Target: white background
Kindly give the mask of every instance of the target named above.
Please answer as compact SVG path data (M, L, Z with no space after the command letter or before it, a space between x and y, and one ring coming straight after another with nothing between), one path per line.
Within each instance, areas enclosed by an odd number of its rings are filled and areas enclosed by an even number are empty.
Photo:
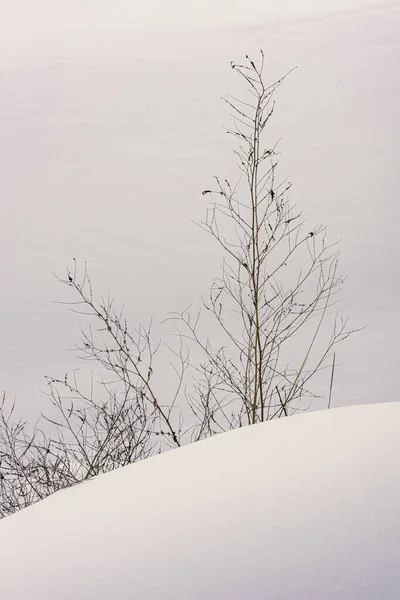
M83 321L53 301L66 299L67 290L58 284L51 273L64 274L73 257L88 263L97 292L113 294L123 304L132 323L153 317L157 335L170 329L158 325L168 311L182 309L205 293L214 275L218 275L219 256L211 240L191 223L205 215L206 199L200 195L214 175L233 176L235 171L232 147L222 125L230 124L228 112L219 97L242 90L229 65L262 48L267 58L267 76L271 81L294 66L299 67L287 80L279 93L275 120L270 130L271 144L281 137L281 173L292 180L291 200L298 203L311 224L327 223L332 240L343 237L341 271L348 275L341 306L356 326L368 325L341 348L333 404L338 405L396 400L400 334L398 264L399 179L397 174L400 113L399 46L400 2L336 1L293 2L223 0L187 2L95 0L89 1L2 0L0 24L0 341L0 388L17 397L26 414L32 414L42 402L43 374L61 375L79 365L70 349Z

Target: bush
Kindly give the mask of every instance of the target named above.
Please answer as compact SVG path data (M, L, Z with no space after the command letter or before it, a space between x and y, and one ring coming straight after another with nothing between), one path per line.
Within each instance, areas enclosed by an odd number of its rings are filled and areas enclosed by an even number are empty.
M205 219L200 225L221 247L224 255L221 274L215 280L199 311L194 313L189 309L169 316L178 326L180 346L175 352L178 384L171 400L162 399L153 376L157 346L153 346L150 328L140 327L131 330L122 312L115 311L112 300L96 299L87 269L80 270L75 262L62 282L74 291L77 301L100 327L84 329L78 347L81 358L95 361L103 374L100 380L102 394L95 393L93 384L86 394L75 374L47 379L49 396L56 417L41 416L52 432L47 434L36 424L30 432L26 422L12 420L14 405L7 409L4 397L0 410L0 516L5 516L29 505L60 489L147 457L168 447L176 447L231 429L289 415L298 410L302 400L314 396L309 384L315 374L330 363L336 344L350 335L346 319L334 317L327 343L320 353L314 343L344 281L337 273L338 252L335 245L327 245L325 227L308 228L288 199L289 183L277 182L277 148L264 146L265 130L273 114L275 93L285 78L267 86L263 78L264 56L262 52L258 66L248 56L244 65L231 64L247 85L248 97L243 100L228 97L226 101L233 114L233 126L228 132L238 141L236 154L240 176L235 184L215 177L214 186L201 192L212 199ZM298 362L291 362L292 351L298 330L307 332L309 340ZM219 341L213 342L201 332L200 322L209 318ZM200 361L193 365L193 348ZM190 386L184 384L189 374Z

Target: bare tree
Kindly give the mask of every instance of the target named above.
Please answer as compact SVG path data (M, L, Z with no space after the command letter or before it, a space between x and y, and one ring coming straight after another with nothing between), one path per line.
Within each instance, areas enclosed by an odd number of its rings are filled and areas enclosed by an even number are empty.
M315 396L310 386L311 379L328 364L335 345L350 335L346 320L334 315L324 347L316 344L344 281L337 273L338 250L326 242L326 227L310 228L288 198L290 183L277 181L278 154L276 146L268 147L263 140L274 109L274 96L285 77L268 87L263 81L264 56L262 52L259 66L247 57L244 65L232 64L232 68L244 79L248 92L246 100L229 97L226 101L232 111L233 125L228 131L238 142L236 153L241 176L235 185L215 177L215 187L202 192L213 197L206 218L200 226L215 239L223 254L222 273L215 280L200 310L194 314L188 309L168 317L179 322L179 348L174 350L177 385L168 397L159 392L153 376L159 344L152 344L151 326L130 328L122 311L115 310L113 300L95 297L86 267L81 272L75 262L61 282L73 291L72 309L92 319L92 323L82 331L76 349L83 360L94 362L101 374L92 379L86 393L75 373L59 378L47 378L48 395L54 415L43 415L32 429L24 421L13 421L14 405L7 410L4 397L0 409L0 518L25 507L59 489L144 458L169 447L177 447L237 427L286 416L298 409L303 399ZM210 319L214 340L203 333L203 318ZM307 341L299 354L299 331ZM40 422L49 427L50 435L38 426ZM333 376L332 372L329 393L331 399Z
M42 416L32 428L23 420L13 420L15 403L7 408L4 396L0 408L0 517L6 516L39 500L60 489L68 487L97 475L145 458L153 452L149 428L150 417L146 412L142 397L131 397L128 390L122 395L107 386L105 400L85 395L79 390L75 375L70 383L67 376L62 382L52 379L48 381L50 391L49 396L57 417ZM69 390L68 397L60 396L59 387Z
M232 64L232 68L245 80L249 98L241 99L230 97L225 100L232 111L233 125L228 131L238 142L236 153L241 177L235 184L215 178L215 188L202 191L204 195L211 195L213 199L201 227L213 237L223 252L222 274L214 282L201 310L194 317L190 310L172 315L182 324L180 336L201 351L203 359L196 368L194 389L185 395L197 423L192 436L195 440L237 427L288 415L299 408L301 400L315 396L309 386L310 381L318 371L327 366L334 346L350 334L346 319L334 316L329 337L322 352L316 353L315 343L343 282L337 271L338 252L335 244L328 245L325 226L308 229L300 213L288 200L290 184L284 181L277 184L278 155L276 146L265 146L265 133L275 107L274 95L286 76L268 87L263 78L264 56L261 51L260 65L256 65L248 56L244 65ZM213 335L224 341L217 345L201 334L204 313L211 318ZM308 341L299 360L293 361L293 348L299 344L298 331L308 335Z

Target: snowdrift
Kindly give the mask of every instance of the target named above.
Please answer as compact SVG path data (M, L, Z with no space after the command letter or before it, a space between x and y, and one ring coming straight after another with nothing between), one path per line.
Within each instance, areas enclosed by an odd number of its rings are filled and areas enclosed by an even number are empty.
M0 521L0 572L2 600L210 600L292 599L323 600L397 600L400 596L398 561L400 547L400 403L384 403L309 413L241 429L131 465L62 491L21 512Z

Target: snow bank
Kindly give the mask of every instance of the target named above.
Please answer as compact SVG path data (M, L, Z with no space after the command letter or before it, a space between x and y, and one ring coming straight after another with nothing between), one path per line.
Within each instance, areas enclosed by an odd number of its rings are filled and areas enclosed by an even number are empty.
M310 413L239 430L143 461L58 493L37 504L0 522L0 552L1 596L3 600L187 600L213 599L240 600L264 599L349 600L397 600L400 596L398 557L400 553L400 403L384 403Z

